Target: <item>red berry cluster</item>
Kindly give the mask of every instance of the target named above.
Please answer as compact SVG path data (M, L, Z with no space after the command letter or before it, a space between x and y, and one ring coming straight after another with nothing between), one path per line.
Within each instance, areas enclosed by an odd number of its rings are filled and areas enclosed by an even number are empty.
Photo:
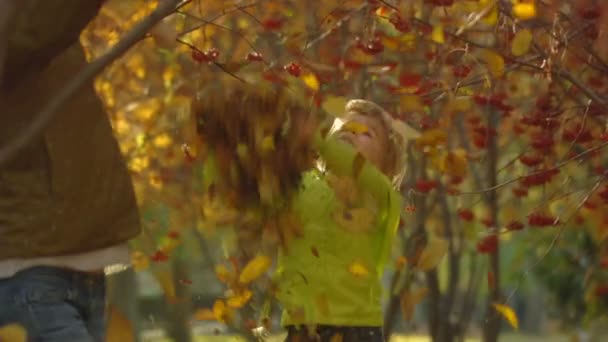
M476 247L478 252L480 253L489 254L496 252L498 245L498 238L496 234L492 234L485 237L481 240L478 242Z
M528 216L528 224L533 227L542 227L553 226L559 224L559 220L552 216L543 213L537 212L533 213Z
M529 187L542 185L550 182L553 178L555 176L561 172L558 168L550 168L552 169L540 170L530 175L523 177L520 181L521 186L525 187Z

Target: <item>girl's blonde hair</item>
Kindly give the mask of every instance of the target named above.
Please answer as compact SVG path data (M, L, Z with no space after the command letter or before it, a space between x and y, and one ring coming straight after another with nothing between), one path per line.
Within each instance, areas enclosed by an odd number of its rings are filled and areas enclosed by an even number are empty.
M345 113L343 117L335 120L331 133L335 132L339 129L343 122L349 121L350 117L357 114L376 118L380 121L388 135L389 146L385 160L391 161L386 170L384 170L391 179L394 186L399 188L404 177L406 170L407 159L406 152L408 141L415 139L420 136L419 132L407 124L401 121L393 119L393 117L379 105L371 101L360 99L354 99L347 102L345 109Z

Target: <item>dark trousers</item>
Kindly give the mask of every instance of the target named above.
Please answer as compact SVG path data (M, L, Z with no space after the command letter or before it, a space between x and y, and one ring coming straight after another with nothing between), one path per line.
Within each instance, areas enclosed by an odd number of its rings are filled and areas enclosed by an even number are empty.
M105 328L105 278L103 274L92 274L51 267L34 267L19 272L12 277L0 279L0 327L9 324L18 324L26 330L29 342L65 342L69 341L100 342L104 340Z
M381 327L353 327L327 326L321 325L311 332L305 327L300 328L292 326L287 326L288 334L285 342L385 342Z

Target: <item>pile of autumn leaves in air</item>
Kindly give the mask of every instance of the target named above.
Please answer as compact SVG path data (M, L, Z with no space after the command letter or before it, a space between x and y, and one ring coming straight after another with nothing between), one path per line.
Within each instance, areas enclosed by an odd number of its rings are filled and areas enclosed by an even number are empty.
M197 122L197 131L202 145L200 153L204 164L205 201L203 205L213 209L221 207L232 212L225 222L236 228L241 241L249 245L259 245L262 241L272 248L284 245L297 234L298 224L291 210L291 201L298 188L303 172L313 167L315 158L311 143L312 134L305 135L303 125L311 117L310 108L300 103L288 89L264 84L252 84L234 80L224 80L205 87L195 99L193 109ZM314 126L308 125L310 133L315 130Z

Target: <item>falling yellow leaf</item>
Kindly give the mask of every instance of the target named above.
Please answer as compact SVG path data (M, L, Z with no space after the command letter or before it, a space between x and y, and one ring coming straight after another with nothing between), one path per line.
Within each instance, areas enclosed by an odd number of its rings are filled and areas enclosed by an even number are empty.
M487 13L483 18L482 20L485 24L490 25L495 25L498 21L498 9L494 0L480 0L480 7L482 7L482 10L486 10L486 9L489 4L491 8L487 9ZM492 2L491 6L490 1L492 1Z
M216 302L214 303L212 311L214 316L217 321L224 322L231 322L234 317L234 311L230 308L228 307L224 301L220 300L216 300Z
M154 272L155 277L163 290L166 300L173 303L176 299L176 294L175 285L173 279L173 275L171 271L165 270L161 270Z
M136 251L132 253L131 258L132 264L135 270L136 271L140 271L144 270L148 268L150 263L148 258L145 254L140 251Z
M322 103L322 109L329 114L335 117L340 117L344 114L346 105L348 101L348 99L344 97L328 96Z
M195 320L204 321L212 321L216 320L215 314L214 314L213 310L206 308L202 308L204 309L198 309L194 314L194 318Z
M432 237L428 242L426 246L423 250L420 255L416 266L419 270L423 271L427 271L432 269L436 267L445 255L447 251L448 247L448 241L442 238Z
M110 306L108 311L109 313L108 325L106 335L106 342L129 342L135 340L133 328L132 324L128 318L119 310L114 306Z
M10 342L27 342L27 333L25 329L21 325L17 324L9 324L0 327L0 341L5 342L3 341Z
M231 296L227 299L227 305L232 308L240 308L244 306L249 302L252 297L253 293L248 289L244 289L237 292Z
M267 136L263 138L261 144L261 148L262 152L270 152L275 150L276 146L275 147L274 137L271 136Z
M429 146L438 147L438 145L444 145L447 141L447 131L440 129L430 129L423 132L416 140L416 145L421 148Z
M513 5L513 13L516 18L523 20L525 20L533 18L536 16L536 8L534 3L532 2L528 2L524 3L517 3Z
M512 308L506 305L497 303L493 303L493 305L497 312L501 314L506 321L515 329L517 330L518 328L518 318L516 314Z
M401 307L402 313L404 320L409 321L413 318L414 311L416 306L421 302L428 292L428 288L421 288L415 291L407 291L402 294L400 300Z
M512 41L511 47L511 51L514 56L521 56L527 53L529 49L533 37L531 31L527 29L523 29L518 31Z
M488 49L482 51L481 58L487 63L490 73L495 77L500 77L504 74L505 66L503 57L499 55L495 52Z
M369 130L368 126L362 123L361 123L354 121L348 121L343 124L341 128L342 130L350 132L357 134L367 133Z
M320 85L319 81L317 77L314 73L308 73L302 76L302 78L303 82L311 89L315 91L319 90Z
M423 113L424 111L424 106L419 96L415 95L403 95L400 99L400 107L402 111L407 112L416 112Z
M440 163L440 170L446 174L455 177L463 177L466 175L467 167L467 152L463 149L459 148L452 151L450 151L446 154L444 156Z
M352 275L356 277L360 277L360 278L369 276L369 270L362 264L358 262L352 262L348 267L348 272L352 274Z
M443 26L440 24L434 26L431 35L431 39L435 42L441 44L445 43L445 36Z
M162 133L154 138L153 143L156 147L161 148L165 148L169 146L172 142L172 138L166 133Z
M268 270L271 265L272 261L269 257L263 255L259 255L250 261L244 268L241 273L239 277L239 282L242 284L247 284L257 279Z
M341 333L336 333L331 337L330 342L344 342L343 334Z

